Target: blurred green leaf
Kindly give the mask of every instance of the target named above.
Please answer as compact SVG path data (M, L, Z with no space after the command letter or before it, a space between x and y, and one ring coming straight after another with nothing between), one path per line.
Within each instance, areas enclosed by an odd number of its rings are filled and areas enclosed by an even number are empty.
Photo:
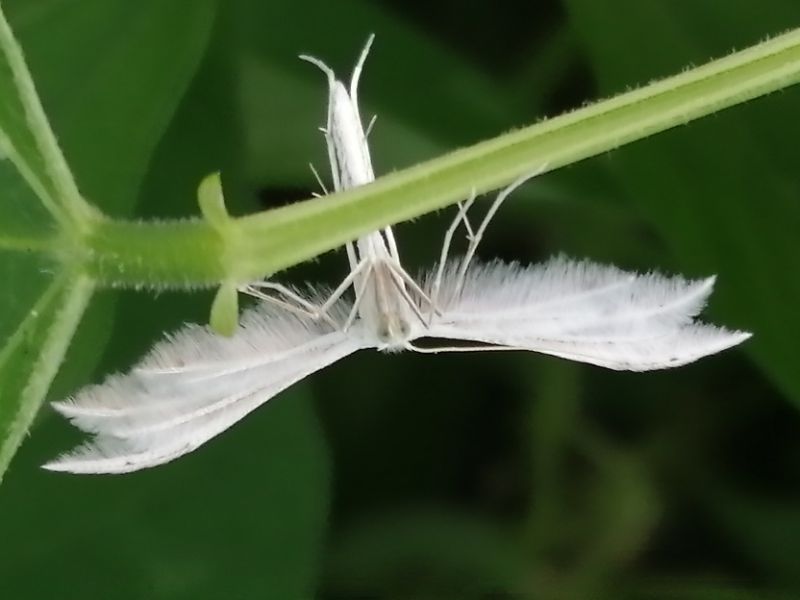
M705 498L710 516L722 526L729 541L751 561L758 565L761 570L769 575L769 580L800 589L800 573L797 568L800 551L800 509L795 502L774 500L724 489L719 489L707 494Z
M43 425L16 463L0 496L0 590L3 598L50 598L57 589L59 598L67 600L98 598L165 600L211 598L313 598L315 593L320 543L326 529L328 474L325 448L310 398L299 388L275 399L232 431L174 464L121 477L82 477L54 475L37 468L51 454L54 437L63 447L76 437L55 419Z
M396 597L427 597L448 597L455 593L460 598L481 597L485 594L521 593L525 591L529 568L508 533L480 516L420 507L396 514L386 514L367 519L350 528L345 536L335 543L327 568L326 578L332 590L347 597L379 596Z
M530 389L527 395L530 404L529 427L527 442L530 446L529 460L532 491L526 527L526 541L535 555L546 553L548 545L562 536L565 522L571 518L565 511L564 498L566 492L562 478L565 458L572 443L578 417L578 408L582 387L580 367L572 363L551 361L546 368L528 370L525 374Z
M594 481L587 491L585 511L588 518L582 531L586 538L582 543L573 578L573 585L582 586L585 594L612 580L615 573L620 567L633 561L645 548L661 515L660 501L647 472L646 465L632 452L614 447L608 440L584 429L578 433L579 444L587 459L595 464Z
M630 600L789 600L793 597L784 593L760 589L754 586L738 586L734 584L727 586L718 582L712 582L675 581L669 583L655 584L648 586L642 586L643 590L635 593L627 594L620 594L616 596Z
M800 405L800 379L795 350L800 331L796 302L800 294L800 280L795 276L800 225L800 183L790 145L800 137L800 120L786 117L800 101L800 90L794 89L759 103L754 103L685 129L679 129L616 152L613 162L621 184L629 191L631 207L652 222L691 275L719 273L718 290L712 302L712 313L728 324L755 332L755 337L746 345L758 363L793 402ZM766 32L777 33L800 20L800 4L792 0L772 0L731 10L728 5L708 2L660 3L619 0L612 11L592 0L566 0L573 22L588 51L603 94L617 93L629 86L673 72L681 66L700 62L763 38Z

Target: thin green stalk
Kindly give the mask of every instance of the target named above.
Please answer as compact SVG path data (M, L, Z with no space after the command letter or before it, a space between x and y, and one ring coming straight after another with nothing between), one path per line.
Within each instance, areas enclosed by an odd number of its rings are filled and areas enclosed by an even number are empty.
M0 373L8 377L5 387L0 388L0 407L9 412L0 422L7 422L6 430L0 431L0 479L31 426L46 393L61 364L70 342L91 298L94 288L93 282L87 276L61 272L53 281L14 332L0 352ZM23 365L14 363L15 357L35 350L35 356L27 357ZM8 385L11 366L16 380Z
M386 176L369 185L331 196L233 220L231 226L233 233L224 243L218 233L202 220L154 223L97 220L87 241L90 248L88 270L101 284L135 286L185 286L213 284L224 279L244 281L265 276L334 248L371 230L442 208L468 196L472 190L482 193L498 188L545 165L545 171L568 165L800 82L800 28L708 64L624 94Z
M566 517L562 512L564 491L559 476L563 469L563 460L572 441L571 437L578 415L579 400L581 395L581 371L572 363L564 361L554 361L545 368L529 372L525 379L529 387L529 417L525 440L530 448L531 502L523 531L523 543L533 559L541 563L553 540L560 532Z
M7 153L36 194L58 222L67 227L80 228L94 214L95 209L83 199L50 125L25 62L22 50L14 36L4 14L0 8L0 50L10 70L28 131L35 146L35 151L25 156L7 134L0 131L3 151ZM36 172L40 169L45 173L49 182L42 181ZM41 159L41 163L35 166L27 161Z

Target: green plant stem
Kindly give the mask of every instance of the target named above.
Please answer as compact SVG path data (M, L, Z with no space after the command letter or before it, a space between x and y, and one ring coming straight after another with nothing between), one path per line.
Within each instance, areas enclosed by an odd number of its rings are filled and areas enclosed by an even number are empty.
M95 210L81 195L68 165L61 152L24 60L23 53L0 7L0 54L7 63L12 75L19 101L34 149L18 148L13 140L0 130L0 147L9 157L56 221L66 228L80 228L90 220ZM3 101L9 102L10 98Z
M20 378L19 389L12 384L0 389L1 406L11 415L6 429L0 432L0 481L12 458L27 433L56 374L66 353L68 346L92 296L94 285L90 278L82 274L60 273L53 281L12 335L0 352L0 372L12 365L16 370L13 375ZM13 363L15 354L19 353L22 347L22 352L36 353L27 364L27 370Z
M88 271L103 285L193 286L214 284L224 279L246 281L268 275L336 247L367 232L447 206L475 192L482 193L499 188L546 165L545 172L568 165L800 82L800 28L716 61L616 97L380 178L372 184L339 194L233 220L225 242L209 224L201 220L174 222L122 222L104 218L96 220L89 236Z

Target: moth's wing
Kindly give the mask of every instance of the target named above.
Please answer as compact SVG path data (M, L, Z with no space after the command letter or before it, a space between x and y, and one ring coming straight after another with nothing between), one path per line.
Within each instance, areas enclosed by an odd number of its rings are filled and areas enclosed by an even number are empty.
M79 428L95 435L89 442L43 466L51 470L79 473L122 473L162 464L192 451L295 382L365 346L356 326L344 333L324 321L293 314L273 305L265 303L243 313L238 331L232 338L221 337L204 327L190 325L156 345L129 374L111 376L101 384L88 387L66 402L54 403L54 407ZM350 306L341 301L331 310L341 319L345 318Z
M695 321L713 288L714 278L690 280L651 273L640 275L612 267L558 257L540 265L528 267L498 262L474 265L467 273L461 294L457 288L459 262L452 262L445 270L440 290L440 312L433 317L426 336L477 342L530 350L613 369L641 371L679 366L736 345L749 337L749 333L724 329ZM433 275L429 274L425 280L429 290L432 285Z

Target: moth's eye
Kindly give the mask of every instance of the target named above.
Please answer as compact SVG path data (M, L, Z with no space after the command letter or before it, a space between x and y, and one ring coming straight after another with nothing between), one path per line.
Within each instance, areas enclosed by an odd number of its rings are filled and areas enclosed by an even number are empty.
M378 327L377 332L377 336L380 341L385 343L391 341L392 337L392 334L390 326L388 322L382 321Z
M378 326L377 333L378 338L381 342L389 344L394 344L400 341L404 341L409 337L411 328L409 322L395 315L388 316L384 319L382 319Z
M411 328L409 322L404 319L400 319L398 323L398 328L400 336L404 340L408 338L411 332Z

